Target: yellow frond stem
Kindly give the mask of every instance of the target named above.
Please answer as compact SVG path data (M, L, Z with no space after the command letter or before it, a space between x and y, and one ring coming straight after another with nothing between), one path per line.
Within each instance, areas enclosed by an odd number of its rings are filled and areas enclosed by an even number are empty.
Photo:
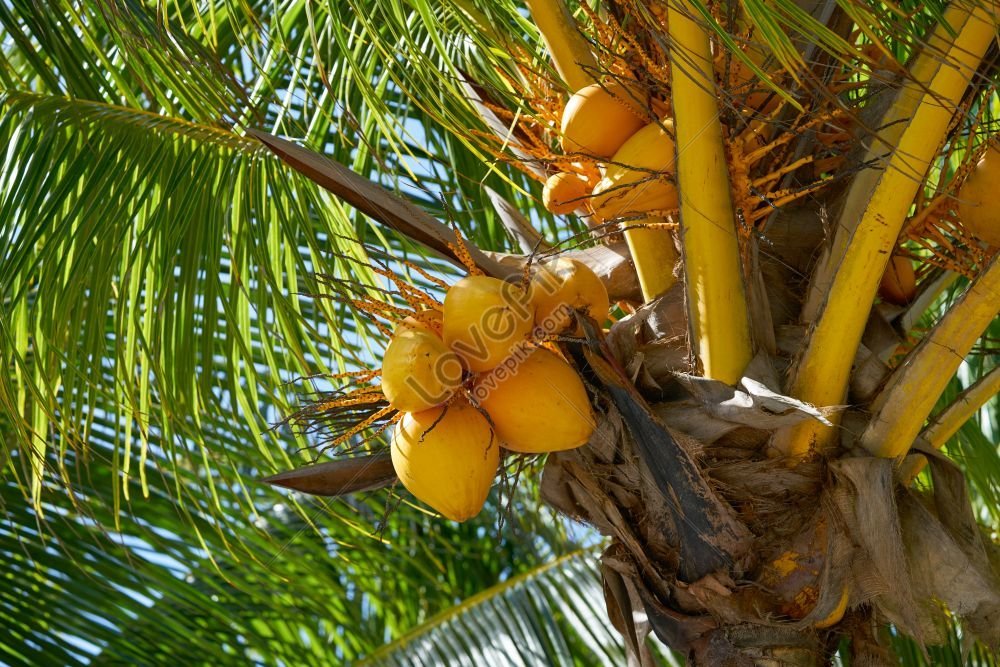
M940 24L929 39L928 49L918 56L910 72L917 81L906 86L877 125L885 128L869 150L864 160L882 164L884 169L861 172L853 182L837 224L833 246L818 266L803 314L804 321L815 323L788 389L793 397L820 406L840 405L845 398L850 370L877 288L910 207L941 144L972 75L995 36L995 24L984 9L955 2L944 14L949 27ZM798 459L830 444L836 431L814 421L777 432L771 442L773 453ZM891 157L886 161L880 156L891 149Z
M625 229L624 234L637 274L644 300L647 303L666 292L676 281L673 272L678 256L670 231L663 228L646 228L644 224L666 224L663 218L647 218L642 220L624 223Z
M940 448L976 413L992 398L1000 392L1000 365L964 391L942 412L924 432L924 437L934 448Z
M671 41L672 95L677 152L677 175L680 194L681 232L692 336L697 356L707 377L733 384L739 380L752 355L746 298L742 275L734 211L730 191L728 165L714 81L712 56L708 32L696 21L693 7L685 0L672 0L668 5L668 22Z
M925 420L930 413L938 398L976 341L1000 311L1000 254L986 268L894 373L874 404L874 416L862 436L860 443L873 454L880 457L895 458L904 455L916 439Z
M939 449L970 419L990 400L1000 392L1000 367L997 367L963 392L944 410L931 423L922 433L922 438L935 448ZM927 464L927 457L919 456L905 462L899 476L905 485L909 485L917 477Z
M597 62L586 39L580 33L576 23L563 0L527 0L527 5L533 20L541 33L557 70L572 93L596 82L593 72L597 69Z

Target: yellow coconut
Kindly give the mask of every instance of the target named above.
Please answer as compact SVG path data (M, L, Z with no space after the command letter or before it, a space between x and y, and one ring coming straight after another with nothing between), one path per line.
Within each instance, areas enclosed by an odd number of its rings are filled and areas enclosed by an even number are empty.
M959 194L959 212L963 226L972 234L991 246L1000 246L1000 208L996 205L997 193L1000 189L1000 144L988 150L964 183Z
M603 86L594 83L576 92L567 103L562 118L562 148L567 153L580 153L600 158L609 158L637 131L647 122L643 113L646 97L635 90L616 83L610 83Z
M532 279L529 291L535 310L535 324L548 333L564 331L573 321L571 310L583 311L601 325L606 321L610 305L607 290L600 278L587 266L579 261L567 258L558 258L539 267Z
M585 205L590 193L590 188L585 178L575 173L561 172L552 175L547 179L543 189L543 203L546 209L555 214L568 214Z
M382 374L382 391L393 408L406 412L416 412L440 405L449 399L462 384L463 369L460 358L444 344L440 337L429 331L406 328L393 337L384 354Z
M649 212L676 208L678 204L678 194L674 181L675 145L668 131L672 132L672 121L667 120L660 123L649 124L631 137L617 152L608 166L604 177L594 188L591 204L596 215L603 220L622 217L643 215Z
M586 390L578 374L568 363L552 352L541 348L532 351L523 359L511 358L491 373L480 376L473 390L473 395L490 416L497 435L508 450L525 453L540 453L570 449L586 444L595 427L595 419Z
M525 341L532 328L533 314L526 292L519 286L490 277L480 276L471 276L461 280L448 290L444 302L443 335L444 342L464 360L467 367L476 372L484 372L493 368L507 357Z
M433 333L439 337L442 335L442 324L443 314L441 310L428 308L420 310L402 320L398 323L394 332L394 336L407 329L425 331Z
M464 521L479 513L488 495L500 460L500 448L485 417L464 400L416 413L406 413L396 426L391 443L391 457L396 474L405 487L417 498L452 520Z
M906 305L912 301L916 293L916 284L915 273L910 259L901 255L893 255L881 280L878 293L883 300L897 305Z

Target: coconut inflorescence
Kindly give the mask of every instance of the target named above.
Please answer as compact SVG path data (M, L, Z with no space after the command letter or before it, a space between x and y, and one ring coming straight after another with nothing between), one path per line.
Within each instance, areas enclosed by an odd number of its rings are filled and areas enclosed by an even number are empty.
M568 327L576 310L603 325L610 307L604 284L587 266L573 260L559 259L537 267L528 289L485 276L472 276L462 279L447 291L442 309L419 310L400 320L384 356L381 389L391 408L403 412L393 432L391 450L393 464L401 482L416 497L450 519L463 521L477 514L485 502L501 459L501 447L513 452L534 454L569 449L587 443L597 422L585 387L575 368L555 352L541 346L541 339L531 338L532 330L539 336L556 333Z
M425 308L405 317L397 326L393 336L400 334L405 329L426 331L434 333L440 338L442 335L442 326L443 314L441 310L434 308Z

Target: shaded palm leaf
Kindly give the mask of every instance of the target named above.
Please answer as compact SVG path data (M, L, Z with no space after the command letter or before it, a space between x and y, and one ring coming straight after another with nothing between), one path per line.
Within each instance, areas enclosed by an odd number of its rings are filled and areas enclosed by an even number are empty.
M528 666L555 665L602 665L621 664L626 657L620 638L606 622L604 596L595 550L589 549L571 553L488 589L435 617L359 662L359 666L496 664ZM678 659L660 646L656 648L665 664L679 664Z
M133 499L130 514L120 519L113 504L114 471L110 461L117 444L96 427L87 462L88 476L74 485L74 502L65 494L54 494L45 502L43 519L11 478L0 487L0 551L4 556L6 579L0 590L0 612L6 632L0 643L0 655L9 664L121 664L162 664L179 658L225 664L268 663L329 664L332 655L348 661L375 651L388 636L398 636L462 599L577 547L560 526L529 511L531 500L518 493L512 500L506 529L497 535L495 521L501 507L494 496L482 518L460 526L438 522L428 531L426 513L403 503L383 525L384 543L367 536L383 513L385 499L373 494L347 502L305 501L299 515L284 496L258 484L247 487L257 513L250 515L221 495L222 520L212 516L213 504L200 471L158 469L150 459L145 464L150 481L150 499ZM183 488L187 503L180 507L167 492ZM66 463L75 469L85 463L70 449ZM0 437L10 437L9 424L0 418Z

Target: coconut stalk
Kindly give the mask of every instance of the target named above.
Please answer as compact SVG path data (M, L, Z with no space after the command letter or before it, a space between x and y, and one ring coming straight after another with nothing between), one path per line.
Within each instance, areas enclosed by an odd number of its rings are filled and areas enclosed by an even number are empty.
M923 434L924 439L936 448L940 448L976 413L992 398L1000 392L1000 365L964 391L926 428Z
M708 32L695 18L694 8L685 0L672 0L668 5L673 109L677 151L677 176L680 195L681 235L693 346L705 376L731 384L738 382L752 355L747 308L723 136L713 71L713 63Z
M572 93L596 82L594 74L597 70L597 63L587 41L580 32L566 4L561 0L527 0L527 5L533 20L540 32L547 47L556 69Z
M796 398L820 406L840 405L845 399L851 366L882 276L916 194L945 137L957 107L984 54L995 37L995 25L984 8L953 3L910 68L913 81L901 88L876 126L885 128L872 143L863 161L883 164L882 170L866 170L854 178L835 226L837 232L830 250L817 266L802 317L803 321L815 323L791 379L789 393ZM830 445L836 430L812 420L777 432L772 440L773 453L797 459ZM882 156L887 150L892 152L887 161Z
M663 218L649 218L644 220L624 222L624 236L634 263L644 302L649 302L665 293L676 281L673 272L678 256L671 234L666 229L644 227L645 224L665 223Z
M923 440L936 449L942 448L963 425L969 420L990 400L1000 392L1000 366L998 366L964 391L924 429L921 435ZM907 459L899 473L899 478L908 486L927 465L927 459L922 454L911 459Z
M873 454L880 457L895 458L904 455L916 439L924 422L940 395L972 347L1000 310L1000 254L990 263L894 373L872 407L874 415L859 442Z

